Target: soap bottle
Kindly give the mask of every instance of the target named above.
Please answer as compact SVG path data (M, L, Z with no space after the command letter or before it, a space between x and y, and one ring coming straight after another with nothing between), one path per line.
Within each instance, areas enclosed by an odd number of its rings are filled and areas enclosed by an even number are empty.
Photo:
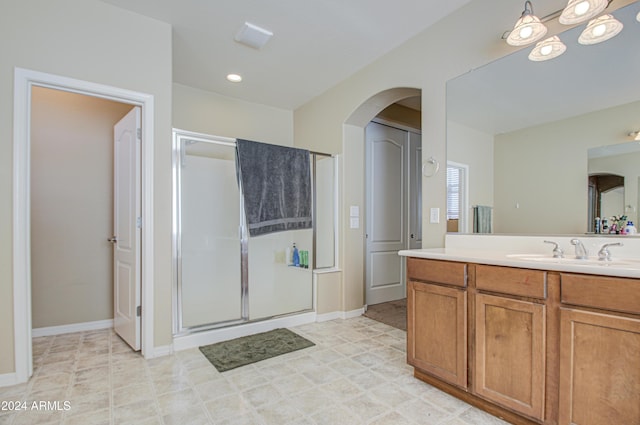
M293 245L293 266L298 267L300 266L300 257L298 249L296 246L295 242Z
M628 221L626 227L625 226L626 234L630 235L634 235L637 234L637 230L632 221Z

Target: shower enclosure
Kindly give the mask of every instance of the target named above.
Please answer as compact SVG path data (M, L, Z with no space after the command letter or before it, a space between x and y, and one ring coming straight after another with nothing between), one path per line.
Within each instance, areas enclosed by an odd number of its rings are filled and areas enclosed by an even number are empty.
M333 244L335 240L334 187L334 158L318 154L311 154L314 218L314 228L281 232L250 238L245 225L242 191L236 176L236 152L235 139L216 137L174 129L173 199L174 278L174 333L177 335L241 324L286 315L312 311L314 307L312 270L315 263L324 267L333 267ZM309 268L292 267L287 255L294 243L299 250L309 251ZM323 236L317 237L318 225ZM318 257L314 247L319 244ZM317 219L319 208L322 218Z

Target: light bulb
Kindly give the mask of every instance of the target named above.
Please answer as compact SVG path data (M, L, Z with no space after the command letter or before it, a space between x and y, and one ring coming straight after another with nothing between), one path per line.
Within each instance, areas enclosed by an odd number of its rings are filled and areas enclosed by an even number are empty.
M541 55L546 56L550 54L553 50L553 47L549 45L544 45L540 50Z
M242 77L240 75L236 74L228 74L227 77L226 77L228 81L235 83L241 82L242 81Z
M533 31L532 27L530 26L526 26L522 28L521 28L519 32L520 36L522 39L526 39L530 37L532 35Z
M574 11L576 15L581 16L588 12L590 8L590 5L588 1L583 1L575 6Z
M592 33L595 37L599 37L603 35L605 33L606 29L606 25L602 24L600 24L593 28Z

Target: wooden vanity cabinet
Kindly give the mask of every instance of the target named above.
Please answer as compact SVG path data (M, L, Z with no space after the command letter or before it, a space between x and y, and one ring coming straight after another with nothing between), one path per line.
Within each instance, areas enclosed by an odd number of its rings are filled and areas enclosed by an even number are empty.
M546 292L546 272L490 266L476 266L476 290L488 289L505 295L479 293L475 295L475 361L473 369L473 393L510 409L539 420L544 419L545 387L545 369L546 307L543 302ZM523 295L540 297L540 300L531 300Z
M514 424L575 425L596 425L609 424L640 425L640 279L612 277L411 258L407 258L408 292L408 322L407 345L408 362L415 367L414 376Z
M565 306L561 308L559 399L559 425L640 424L640 281L632 279L583 275L561 274L562 301Z
M466 264L409 258L407 272L408 278L407 293L408 335L415 336L408 338L407 357L408 363L449 383L463 388L467 388L467 315Z

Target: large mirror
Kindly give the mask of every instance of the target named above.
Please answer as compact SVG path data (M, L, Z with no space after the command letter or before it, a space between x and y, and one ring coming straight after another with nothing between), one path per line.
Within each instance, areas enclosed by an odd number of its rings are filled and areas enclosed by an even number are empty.
M636 18L640 10L640 1L611 12L625 26L619 35L605 42L591 46L580 45L577 40L586 23L558 35L568 48L563 56L544 62L528 61L529 47L449 81L447 85L447 160L453 165L466 165L467 193L460 194L460 214L471 217L457 231L468 233L473 232L473 208L477 206L490 207L493 234L580 234L592 231L593 209L589 196L589 175L612 174L624 177L624 188L612 195L620 205L606 208L606 214L626 215L629 220L638 221L638 199L640 172L640 144L628 134L640 130L640 25Z

